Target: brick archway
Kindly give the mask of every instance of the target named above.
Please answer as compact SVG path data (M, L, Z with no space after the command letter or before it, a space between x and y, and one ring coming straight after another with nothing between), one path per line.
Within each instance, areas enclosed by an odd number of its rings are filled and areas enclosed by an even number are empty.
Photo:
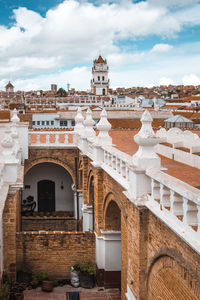
M105 215L105 222L104 220L105 226L105 230L121 231L121 211L119 207L115 201L114 200L110 200L106 208Z
M62 167L71 175L73 182L77 182L75 180L75 175L73 171L67 163L62 161L61 160L50 157L41 157L43 158L38 158L31 161L30 160L28 164L25 163L24 173L24 177L30 169L37 165L42 163L46 163L51 162L49 163L54 163Z
M121 201L119 196L113 191L110 191L106 196L104 200L103 207L103 215L104 223L104 227L105 229L106 219L106 212L109 205L111 201L115 202L117 206L123 215L125 222L127 219L127 217L125 209Z
M149 273L147 287L148 285L148 300L157 300L161 298L163 300L167 300L176 299L183 300L187 299L198 300L199 296L200 288L194 275L186 269L186 265L185 267L172 257L167 255L163 255L156 258L153 262L150 268Z

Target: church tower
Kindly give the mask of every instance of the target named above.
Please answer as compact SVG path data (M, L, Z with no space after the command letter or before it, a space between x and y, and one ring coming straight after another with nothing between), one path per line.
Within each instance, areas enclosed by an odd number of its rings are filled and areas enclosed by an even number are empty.
M102 58L100 54L98 58L98 59L93 62L92 74L91 87L91 92L95 95L103 95L108 96L109 92L109 87L108 70L107 61Z

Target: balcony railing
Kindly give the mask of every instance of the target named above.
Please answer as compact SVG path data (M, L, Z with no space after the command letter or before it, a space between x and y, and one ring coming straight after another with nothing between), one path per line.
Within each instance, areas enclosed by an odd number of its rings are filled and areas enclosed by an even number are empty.
M56 147L65 146L73 146L73 133L72 131L68 132L58 131L57 133L56 131L50 132L41 131L39 132L29 132L29 146L52 146Z

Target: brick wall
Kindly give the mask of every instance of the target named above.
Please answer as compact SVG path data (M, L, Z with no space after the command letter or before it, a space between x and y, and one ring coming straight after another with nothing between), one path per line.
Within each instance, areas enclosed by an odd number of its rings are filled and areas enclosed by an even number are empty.
M106 230L111 228L109 221L117 220L117 216L115 219L115 209L109 210L109 204L113 200L119 208L121 212L121 254L122 258L121 279L121 298L125 300L127 283L137 299L160 299L164 300L169 299L166 293L160 296L160 287L156 288L161 279L163 285L167 286L165 292L172 297L170 299L186 300L175 293L181 288L186 291L187 299L195 300L200 298L199 285L200 287L200 264L199 255L160 220L155 216L144 206L136 206L126 198L120 185L116 182L105 172L99 168L94 168L88 159L87 172L87 183L92 175L94 178L94 195L95 201L94 205L95 223L95 232L101 236L101 229ZM156 267L151 267L153 262L157 260L157 256L165 254L170 249L168 256L171 257L171 268L169 271L170 263L164 272L155 272ZM89 186L88 184L86 196L88 199L89 191ZM148 285L152 286L152 289L148 291ZM165 259L161 262L165 266ZM173 285L169 284L167 282L173 282ZM150 292L153 296L149 298ZM173 280L169 281L171 277Z
M72 231L76 231L76 221L74 218L62 217L42 217L44 218L36 217L22 217L22 231L37 231L41 230L50 231L66 231L70 232Z
M67 232L58 232L38 233L22 232L17 234L17 269L27 268L34 272L46 272L50 276L54 278L70 278L70 267L76 263L81 263L89 261L95 263L95 238L94 233L86 232L75 232L71 233Z
M139 299L148 299L152 300L157 299L173 299L182 300L186 299L197 300L200 296L200 264L199 255L179 237L167 226L147 209L144 207L134 207L136 206L130 202L128 213L128 262L128 273L127 282L133 293ZM186 294L180 294L181 288Z
M3 260L4 270L8 275L14 279L15 279L16 273L16 233L19 229L19 191L16 191L16 192L12 194L8 194L5 204L3 212Z
M110 124L111 122L112 128L112 129L127 128L132 129L141 128L141 123L139 119L137 120L125 120L113 119L109 119ZM164 126L164 120L162 119L154 119L152 123L152 126L158 128L160 126Z
M29 122L29 127L31 130L32 126L32 114L26 114L28 113L24 114L18 114L18 116L20 120L20 122Z
M152 267L149 279L148 300L167 299L185 299L198 300L200 295L200 291L196 288L195 279L186 272L185 268L178 263L172 258L168 256L161 256L157 261Z

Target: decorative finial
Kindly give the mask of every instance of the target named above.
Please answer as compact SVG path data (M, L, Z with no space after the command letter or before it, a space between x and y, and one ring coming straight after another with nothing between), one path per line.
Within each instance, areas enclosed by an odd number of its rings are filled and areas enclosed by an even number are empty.
M75 117L75 121L76 123L74 128L74 132L79 133L77 134L82 134L82 133L84 129L84 124L83 126L84 118L82 114L81 109L82 108L78 107L76 116Z
M86 113L86 118L84 122L85 128L85 133L84 133L86 137L95 138L96 136L96 134L93 128L93 127L95 123L95 122L92 117L92 112L89 107Z
M11 132L10 128L7 128L5 131L5 135L1 143L2 147L4 148L3 153L4 156L7 156L12 155L12 148L14 144L14 142L10 134Z
M156 136L152 128L151 124L153 120L148 110L146 110L143 114L141 118L142 126L140 130L137 135L133 136L135 141L139 146L139 148L137 152L133 156L133 164L139 167L144 168L160 168L161 165L159 156L155 153L154 146L159 143L160 139Z
M110 137L108 132L111 128L111 124L108 122L107 117L107 113L104 107L100 115L101 118L100 119L96 126L99 131L99 133L97 137L97 142L100 144L112 145L112 138Z
M17 112L16 107L13 111L13 114L11 119L12 123L16 124L16 123L20 121L19 117L17 116Z

